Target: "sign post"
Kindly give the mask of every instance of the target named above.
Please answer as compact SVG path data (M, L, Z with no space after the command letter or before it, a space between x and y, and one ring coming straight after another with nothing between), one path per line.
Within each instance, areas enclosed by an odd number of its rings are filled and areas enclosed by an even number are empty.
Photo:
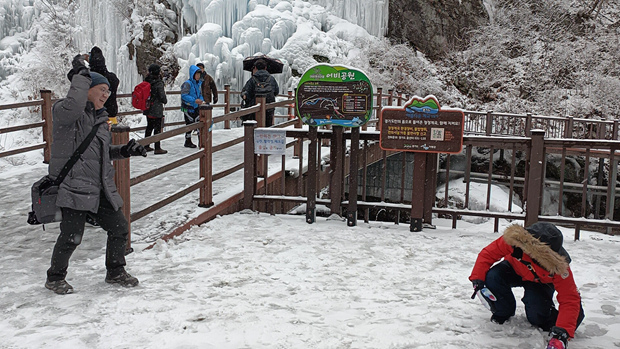
M305 72L299 82L296 95L296 110L302 122L310 126L312 138L316 133L316 127L333 125L331 144L332 148L330 165L331 169L330 187L331 199L331 212L340 215L340 211L345 178L344 173L343 161L345 154L343 127L357 128L365 124L370 119L373 108L372 86L368 77L361 71L344 66L324 65L316 65ZM349 206L347 211L348 225L352 226L356 224L357 204L357 187L352 191L350 185L349 200ZM314 216L315 198L309 195L315 195L317 188L308 185L307 220L308 224L314 222ZM309 170L316 167L316 163L315 152L309 152ZM357 170L352 163L349 174L349 180L357 181ZM359 130L355 130L357 137L351 144L352 149L359 149ZM312 142L311 147L316 146Z
M428 174L426 163L427 158L425 153L461 153L463 142L464 115L461 109L442 109L434 95L423 98L415 96L403 107L387 107L382 110L380 117L380 147L385 150L415 152L414 159L411 220L410 231L414 232L421 231L424 213L425 178Z

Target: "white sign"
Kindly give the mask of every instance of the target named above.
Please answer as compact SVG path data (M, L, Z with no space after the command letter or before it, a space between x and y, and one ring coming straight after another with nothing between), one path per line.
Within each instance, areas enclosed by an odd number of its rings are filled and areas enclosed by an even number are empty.
M254 150L255 154L285 155L286 150L286 130L282 129L262 128L258 128L254 130Z

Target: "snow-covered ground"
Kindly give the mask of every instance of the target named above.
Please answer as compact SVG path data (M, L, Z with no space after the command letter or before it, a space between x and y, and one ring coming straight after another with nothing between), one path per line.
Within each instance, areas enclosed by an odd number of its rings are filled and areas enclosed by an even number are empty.
M83 241L71 259L67 281L75 287L75 293L61 297L44 288L45 274L58 231L58 224L42 227L26 225L30 185L46 172L46 166L40 162L3 168L0 174L0 304L0 348L391 348L544 348L546 334L528 324L520 303L515 317L505 325L489 323L490 313L476 300L471 300L472 286L467 279L479 250L497 237L492 222L474 224L460 221L456 230L451 229L451 221L435 219L436 229L411 234L408 225L374 222L347 228L346 222L317 218L316 224L306 224L303 216L238 213L217 218L166 243L159 239L153 249L143 249L163 233L200 211L197 192L132 224L133 247L137 250L127 257L128 271L140 279L140 286L128 290L104 283L105 232L87 226ZM572 241L573 230L565 229L565 246L573 258L572 267L583 297L586 316L569 348L620 348L620 301L617 294L620 283L619 238L582 231L581 241ZM159 199L197 180L197 170L188 168L169 174L143 188L132 188L132 211L146 207L155 197ZM162 143L170 154L132 160L132 176L176 158L184 152L182 136ZM233 179L214 190L216 202L243 185ZM214 162L214 173L237 161L234 156L224 155ZM214 135L223 140L234 138L237 131L215 130Z

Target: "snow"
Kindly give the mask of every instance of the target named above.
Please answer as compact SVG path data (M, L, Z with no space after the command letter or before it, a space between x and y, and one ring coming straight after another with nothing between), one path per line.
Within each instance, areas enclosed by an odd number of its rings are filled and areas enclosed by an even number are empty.
M543 348L547 334L529 325L519 301L516 316L504 326L489 322L490 314L477 300L471 300L472 286L467 279L479 250L497 237L491 221L474 224L459 220L457 229L451 229L451 220L433 219L438 228L411 234L407 224L358 221L358 227L349 227L341 220L318 217L315 224L306 224L304 215L273 215L245 211L217 218L165 243L159 237L206 209L199 208L197 191L132 224L133 253L127 256L127 270L141 280L137 288L125 289L104 283L105 232L88 225L83 240L71 259L67 281L75 287L75 294L59 296L44 288L45 274L58 231L57 223L42 227L25 225L30 185L47 171L37 151L38 162L1 168L0 223L2 227L0 263L0 312L0 348L442 348ZM619 237L582 231L580 241L572 241L573 230L562 228L577 284L582 294L586 316L569 348L610 348L620 346L620 302L616 294L620 284ZM196 163L132 187L132 211L139 210L198 179ZM161 143L168 155L132 159L132 177L188 154L182 135ZM214 201L218 203L242 189L242 170L223 183L216 182ZM241 148L215 156L214 174L240 161ZM214 145L239 137L241 130L214 130ZM500 208L507 208L507 202L493 202ZM500 231L511 223L500 220ZM521 289L515 289L517 300L522 296Z

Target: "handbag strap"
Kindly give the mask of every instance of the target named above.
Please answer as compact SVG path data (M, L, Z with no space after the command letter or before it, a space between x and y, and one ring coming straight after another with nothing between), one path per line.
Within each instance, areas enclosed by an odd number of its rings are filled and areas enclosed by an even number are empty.
M61 170L59 174L51 185L60 185L71 169L87 148L90 144L94 138L101 123L93 126L90 132L87 136L81 143Z

